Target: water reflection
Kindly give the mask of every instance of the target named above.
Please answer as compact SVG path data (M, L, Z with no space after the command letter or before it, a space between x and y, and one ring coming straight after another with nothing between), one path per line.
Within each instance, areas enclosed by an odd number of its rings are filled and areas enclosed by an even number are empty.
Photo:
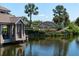
M55 42L57 43L53 46L55 46L54 49L54 54L52 55L57 56L65 56L67 54L68 46L69 43L64 40L62 41Z
M14 45L12 46L8 46L0 48L0 53L1 51L0 55L3 56L23 56L24 54L24 47L20 45Z
M79 45L77 41L74 39L78 39L78 37L74 37L68 36L70 37L48 37L41 39L38 38L38 40L32 40L22 44L14 45L3 47L0 48L0 55L3 56L59 56L74 55L79 55L78 50L79 52ZM76 52L78 53L75 53Z

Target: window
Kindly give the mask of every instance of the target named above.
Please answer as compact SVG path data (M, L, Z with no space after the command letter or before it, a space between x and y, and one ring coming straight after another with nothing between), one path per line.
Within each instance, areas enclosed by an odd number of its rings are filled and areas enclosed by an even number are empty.
M22 38L22 33L21 30L22 32L21 26L22 28L21 24L18 24L17 27L17 33L19 38Z

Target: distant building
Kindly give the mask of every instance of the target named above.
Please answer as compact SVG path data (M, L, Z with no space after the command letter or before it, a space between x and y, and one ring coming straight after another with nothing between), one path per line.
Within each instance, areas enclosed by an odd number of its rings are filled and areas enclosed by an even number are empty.
M9 13L11 12L11 11L4 7L0 6L0 44L11 42L18 41L22 41L26 40L26 37L24 29L25 25L24 20L23 22L22 17L17 17Z
M48 21L44 21L46 22L42 22L39 26L40 29L56 29L56 24L52 22Z

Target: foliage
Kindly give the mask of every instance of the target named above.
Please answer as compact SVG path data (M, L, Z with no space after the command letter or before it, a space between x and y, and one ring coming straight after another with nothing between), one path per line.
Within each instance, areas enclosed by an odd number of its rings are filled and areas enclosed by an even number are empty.
M26 18L28 17L22 16L22 19L25 25L25 26L29 26L30 21Z
M22 16L23 19L21 19L25 22L29 22L30 21L26 18L28 17Z
M35 20L37 21L33 21L33 23L32 24L38 25L36 24L43 22L39 20Z
M36 4L31 3L27 3L29 4L25 5L25 12L28 16L29 18L30 16L30 26L31 28L32 20L32 15L37 15L38 13L38 7L34 5Z
M71 22L66 30L66 31L70 32L74 32L79 33L79 28L75 23Z
M75 22L75 24L79 26L79 17L78 17Z
M67 26L69 23L70 22L68 13L66 11L66 7L65 9L63 5L58 5L54 8L56 9L53 9L54 15L53 21L57 24L58 24L58 28L62 28Z
M35 27L39 28L40 23L42 23L42 21L38 21L40 20L37 21L33 21L32 23L33 27L37 28Z
M8 31L7 28L3 28L3 32L7 32Z
M4 26L2 29L2 33L5 34L8 32L7 27L8 26Z

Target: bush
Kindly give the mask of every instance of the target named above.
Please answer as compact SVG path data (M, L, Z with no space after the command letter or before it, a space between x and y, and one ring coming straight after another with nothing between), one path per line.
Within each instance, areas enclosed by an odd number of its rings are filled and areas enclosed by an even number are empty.
M66 30L66 31L75 33L79 33L79 28L76 24L72 23L70 23L67 29Z

